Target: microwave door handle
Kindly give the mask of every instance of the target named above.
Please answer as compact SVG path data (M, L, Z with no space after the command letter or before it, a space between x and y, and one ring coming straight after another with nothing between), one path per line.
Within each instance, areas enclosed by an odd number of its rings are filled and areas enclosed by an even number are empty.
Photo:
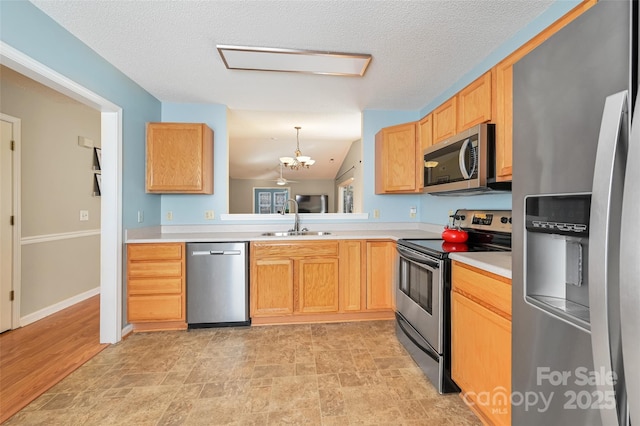
M627 90L607 97L605 101L597 147L594 171L590 216L589 255L590 259L588 268L589 288L590 323L594 371L603 371L607 374L618 374L617 378L622 378L620 371L614 371L614 357L617 362L618 336L610 333L611 327L617 325L609 323L612 319L609 310L610 297L615 297L614 283L609 281L610 275L618 268L619 256L610 247L618 236L616 228L619 223L619 216L613 216L621 207L613 204L620 202L621 196L616 173L616 157L625 149L627 126ZM622 417L626 408L617 400L615 409L600 409L603 425L623 424ZM597 390L600 395L615 395L614 386L604 379L597 384ZM612 347L613 342L617 347Z
M467 138L463 143L461 148L459 152L459 167L463 177L466 180L470 179L473 172L469 173L466 167L465 162L465 154L471 143L471 139ZM475 163L474 166L475 169Z
M626 378L632 378L626 381L628 405L631 410L640 410L640 381L636 379L640 376L640 364L636 361L640 359L640 309L640 285L638 285L638 276L640 276L640 261L637 248L637 237L640 233L640 224L637 220L637 212L640 205L640 192L636 186L629 183L640 182L640 170L637 166L640 162L640 109L637 105L634 112L629 140L629 147L627 160L631 167L627 167L626 171L624 192L621 217L620 268L620 309L622 340L622 351ZM640 411L630 413L634 419L640 418Z

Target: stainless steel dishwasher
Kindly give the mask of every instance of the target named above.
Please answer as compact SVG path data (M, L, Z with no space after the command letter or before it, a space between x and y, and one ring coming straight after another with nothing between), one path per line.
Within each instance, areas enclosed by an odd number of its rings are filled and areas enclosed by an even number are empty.
M223 243L187 243L187 322L189 328L223 326L250 325L249 307L248 242L225 242Z

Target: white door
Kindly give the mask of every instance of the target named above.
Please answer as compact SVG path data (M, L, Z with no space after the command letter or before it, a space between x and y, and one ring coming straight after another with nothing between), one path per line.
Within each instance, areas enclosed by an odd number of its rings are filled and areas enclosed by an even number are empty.
M0 333L12 328L13 302L12 292L13 288L12 284L13 246L13 229L11 219L14 210L13 205L13 165L11 145L13 138L13 123L2 120L0 120L1 127L0 164Z

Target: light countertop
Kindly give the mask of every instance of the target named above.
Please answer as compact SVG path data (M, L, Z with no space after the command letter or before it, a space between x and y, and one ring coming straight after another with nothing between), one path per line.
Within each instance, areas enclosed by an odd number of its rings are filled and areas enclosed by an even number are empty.
M460 252L458 253L452 253L449 255L450 259L458 261L462 263L511 279L512 279L511 252L476 252L464 253Z
M317 226L312 223L309 227L311 231L319 231L330 232L330 235L313 235L280 237L276 236L263 236L263 232L286 231L282 226L277 227L269 226L248 229L242 226L222 227L186 227L170 229L159 227L144 228L129 230L126 237L126 243L190 242L215 242L238 241L268 241L285 240L289 241L310 240L355 239L389 239L396 240L406 238L431 239L441 239L441 226L422 225L418 227L404 226L396 224L377 224L373 226L362 227L355 224L348 226L334 224L334 225Z

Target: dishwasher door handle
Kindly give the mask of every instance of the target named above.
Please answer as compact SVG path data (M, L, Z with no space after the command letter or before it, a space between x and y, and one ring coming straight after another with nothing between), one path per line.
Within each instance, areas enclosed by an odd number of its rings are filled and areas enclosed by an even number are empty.
M192 256L198 256L219 255L241 255L241 250L215 250L207 251L209 250L205 250L203 251L194 251L192 252Z

